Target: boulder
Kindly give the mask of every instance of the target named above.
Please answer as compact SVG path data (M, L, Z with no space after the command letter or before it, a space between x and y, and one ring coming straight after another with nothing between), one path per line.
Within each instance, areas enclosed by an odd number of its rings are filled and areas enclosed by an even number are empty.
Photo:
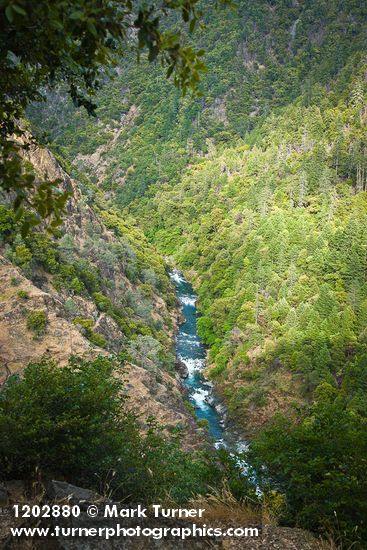
M181 359L177 358L175 364L175 368L179 375L182 379L186 379L189 375L189 372L187 367L183 361Z
M90 502L94 503L98 500L101 500L101 496L98 495L93 491L75 486L66 482L52 480L48 485L46 490L46 494L47 498L53 501L66 501L71 504L78 504L82 502Z

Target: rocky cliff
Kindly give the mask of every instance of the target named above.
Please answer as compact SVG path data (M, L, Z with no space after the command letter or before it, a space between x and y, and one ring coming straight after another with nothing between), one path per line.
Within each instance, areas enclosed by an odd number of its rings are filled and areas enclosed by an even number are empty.
M50 236L55 253L44 258L47 246L43 232L38 232L38 248L31 248L27 240L18 237L11 244L4 238L0 247L0 383L4 382L10 375L21 372L26 365L48 355L61 367L65 365L70 355L95 356L99 354L124 353L128 360L126 386L131 397L130 406L139 412L143 425L145 416L154 415L160 423L175 426L179 424L190 432L190 443L196 440L195 423L185 407L180 380L174 371L173 338L178 314L163 262L146 243L139 242L139 235L132 231L134 243L127 231L123 233L120 226L118 236L102 222L102 212L87 203L74 180L63 170L53 155L46 149L32 145L26 155L37 176L59 181L62 189L71 188L73 195L67 206L67 213L57 239ZM167 297L172 303L167 307Z

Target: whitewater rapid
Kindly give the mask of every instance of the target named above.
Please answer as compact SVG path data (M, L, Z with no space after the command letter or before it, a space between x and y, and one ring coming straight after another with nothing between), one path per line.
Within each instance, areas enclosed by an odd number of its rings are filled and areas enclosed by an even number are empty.
M206 364L207 350L197 334L197 322L198 314L196 305L197 297L191 285L177 269L171 269L170 277L175 286L176 294L180 304L183 320L179 326L176 338L176 356L187 367L188 375L184 382L188 390L189 399L195 409L198 418L207 420L209 433L215 447L224 447L231 451L236 453L246 450L247 444L236 434L226 428L226 411L224 406L216 397L213 385L204 375Z

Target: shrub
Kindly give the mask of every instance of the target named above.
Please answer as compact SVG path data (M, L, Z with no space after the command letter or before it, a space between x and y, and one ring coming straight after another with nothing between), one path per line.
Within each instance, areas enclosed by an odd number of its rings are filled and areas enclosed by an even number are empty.
M75 247L74 241L72 237L68 234L65 234L59 241L58 246L59 244L59 248L60 254L64 260L68 262L72 261L74 257Z
M14 260L15 264L25 269L29 268L32 260L32 254L30 250L23 244L20 244L16 246L14 256Z
M153 287L148 283L143 283L139 285L139 290L143 296L143 297L147 297L149 298L153 297L154 293Z
M71 298L69 298L65 300L64 306L67 313L68 314L72 316L78 313L78 307L74 300Z
M208 429L209 427L209 421L207 419L201 418L203 419L198 419L197 422L198 426L202 428Z
M153 269L148 268L150 269L143 269L141 274L143 282L146 284L150 285L152 287L156 287L157 285L157 276Z
M186 400L183 403L188 412L194 416L196 415L196 411L195 407L190 401Z
M99 347L103 348L106 346L107 342L105 336L97 332L92 331L89 337L90 342Z
M102 293L98 292L94 292L93 294L93 298L99 310L103 312L109 312L113 311L113 305L110 299L103 295Z
M220 364L210 369L209 374L210 378L215 378L220 376L226 369L226 365L224 364Z
M55 273L59 267L57 247L48 234L34 232L30 238L30 236L26 239L26 243L32 254L32 257L34 261L43 266L43 268L51 273Z
M0 238L6 240L10 240L14 233L16 225L15 217L14 212L8 209L4 205L0 205Z
M159 342L150 336L146 336L139 336L134 340L130 341L127 347L128 353L132 362L148 370L153 370L161 364L160 355L162 349Z
M42 310L34 310L29 313L27 320L27 328L34 332L37 337L41 336L44 332L46 328L48 321L46 313Z
M30 365L24 370L23 378L12 376L0 390L0 479L32 479L37 470L46 476L62 477L70 482L99 490L98 479L104 480L114 472L110 487L116 497L148 503L164 498L168 494L178 502L185 502L195 493L206 494L210 488L223 484L225 471L230 488L246 490L245 480L231 458L223 454L219 456L180 451L178 436L167 439L162 436L162 427L157 425L152 417L147 420L148 431L143 435L135 416L125 406L126 399L122 383L112 374L124 366L116 360L100 356L91 362L74 357L65 368L58 368L49 359Z
M88 319L79 317L77 317L73 320L73 324L76 325L78 325L84 329L85 333L86 333L91 330L94 325L94 321L92 319Z
M340 535L348 548L365 548L357 542L367 541L367 531L365 519L367 515L367 469L366 465L367 443L367 421L365 416L350 408L351 396L347 397L347 406L339 397L334 400L334 393L324 386L320 391L322 399L316 403L294 423L280 416L252 442L249 460L256 466L257 478L261 488L276 487L285 494L288 506L285 520L313 530L334 531L335 535Z
M76 277L74 277L69 286L71 290L73 290L75 293L80 294L85 290L84 284Z
M61 369L48 360L29 365L25 370L23 380L13 376L1 391L0 408L0 430L1 436L0 449L1 475L8 478L32 476L36 468L67 476L75 481L79 475L81 480L92 479L94 473L105 469L103 464L109 455L116 458L116 451L121 443L115 428L115 421L119 415L121 402L117 400L120 389L119 383L110 377L113 365L108 361L100 358L90 363L71 361L68 367ZM122 424L124 436L130 431L133 438L134 428L131 415L124 415ZM106 461L107 468L112 465Z
M95 345L104 348L107 342L105 337L101 334L92 330L95 322L91 319L85 319L80 317L76 317L73 321L73 325L74 324L78 326L79 325L82 329L83 334Z
M84 260L80 260L75 264L75 268L79 278L83 283L89 293L98 292L100 289L100 279L99 274L97 269Z
M123 332L125 336L129 337L133 334L132 333L131 327L130 327L128 322L123 318L119 316L115 315L114 318L114 319L122 332Z
M28 297L28 293L24 290L19 290L17 294L17 296L21 299L27 299Z

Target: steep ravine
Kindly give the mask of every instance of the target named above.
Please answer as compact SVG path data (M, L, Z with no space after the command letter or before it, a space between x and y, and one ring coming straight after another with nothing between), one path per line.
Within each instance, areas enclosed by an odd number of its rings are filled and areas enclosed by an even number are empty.
M206 378L203 372L206 366L206 350L197 333L197 319L196 296L191 285L180 271L173 269L170 273L170 277L175 286L178 300L181 306L182 320L178 328L176 339L176 353L178 361L184 364L186 368L184 383L188 391L190 403L194 406L198 419L207 421L209 434L213 440L216 447L224 447L233 452L242 452L247 446L246 442L234 431L233 427L229 427L226 421L226 408L218 398L212 383Z
M51 358L58 366L65 367L71 354L91 359L101 354L117 353L129 346L129 337L115 312L120 311L130 330L147 330L160 325L165 335L165 356L170 353L176 320L176 310L167 304L169 281L153 250L145 249L139 234L129 233L124 225L119 231L115 230L110 219L104 224L103 212L88 204L79 189L79 183L65 172L51 152L44 148L32 145L27 152L27 159L32 165L36 176L41 177L45 174L52 180L58 179L62 189L70 187L74 194L69 202L61 231L64 237L51 242L61 262L49 270L43 254L51 245L40 240L40 247L32 252L21 241L12 247L8 242L0 240L0 386L10 376L21 372L27 364L38 361L43 357ZM185 406L180 381L173 371L162 365L152 365L150 360L141 365L137 354L126 366L126 387L131 408L139 412L142 426L146 417L152 415L164 426L183 426L185 435L183 445L190 448L199 444L201 437L194 420ZM66 284L60 284L62 271L74 264L87 266L88 272L98 274L100 292L77 291ZM45 328L41 335L35 335L28 325L29 314L36 311L45 315ZM154 281L161 277L168 290L159 294L156 287L147 285L148 276ZM25 266L19 262L19 251L27 250L31 261ZM137 333L134 342L149 343L153 341ZM129 278L129 269L140 266L141 273ZM129 265L124 259L127 253L132 259ZM100 340L91 340L90 335L100 335ZM42 232L36 232L32 239L42 236ZM69 248L64 262L65 244ZM148 318L149 324L141 325ZM145 266L151 265L150 271Z
M52 358L62 368L71 353L89 358L114 351L114 343L123 340L124 336L109 311L99 311L91 296L85 292L79 295L71 289L54 287L55 274L36 264L27 270L13 263L10 247L2 246L0 250L0 383L12 374L20 373L28 362L39 360L43 355ZM114 285L102 285L103 294L115 305L128 291L138 298L139 280L132 284L121 262L110 271L100 251L119 244L121 236L104 224L98 212L85 204L75 182L61 169L56 160L46 149L31 150L30 159L35 167L53 177L59 177L65 184L70 183L74 188L74 199L70 202L63 230L73 239L75 257L82 256L81 251L87 256L89 263L99 270L102 280L114 281ZM197 311L195 294L190 283L178 272L174 271L171 277L176 284L176 294L181 304L181 322L176 337L176 353L190 370L185 382L199 418L208 420L209 432L217 446L224 445L232 451L240 450L241 440L226 423L225 411L216 397L212 386L203 376L206 359L206 349L198 337L196 329ZM132 363L127 365L127 388L131 404L140 414L142 419L149 414L154 415L162 425L183 426L185 430L183 445L185 449L196 448L204 439L202 430L198 430L192 417L185 407L180 382L174 374L163 369L151 370ZM264 550L279 548L286 550L319 550L319 545L309 533L296 529L264 526L259 538L239 540L229 538L221 540L157 541L148 540L143 548L167 550L171 548L210 548ZM15 503L29 500L26 484L20 480L12 480L0 486L0 548L24 549L52 548L48 541L17 539L9 535L9 528L15 525L11 507ZM107 542L97 538L80 540L54 537L52 547L60 550L106 548L127 548L141 550L141 539L126 540L116 539ZM79 308L79 316L96 320L94 326L106 339L106 349L92 343L65 305L72 299ZM169 338L173 336L177 311L167 309L167 305L159 295L152 293L152 310L156 319L161 319ZM48 319L44 332L36 338L27 325L27 317L34 310L43 311ZM88 230L91 226L98 231L98 238L93 232L93 243L100 243L99 254L84 247L88 239ZM87 519L78 526L95 527L95 520ZM46 494L42 496L45 502L55 503L55 499ZM167 318L172 315L172 330L167 330ZM232 517L228 526L234 525Z

